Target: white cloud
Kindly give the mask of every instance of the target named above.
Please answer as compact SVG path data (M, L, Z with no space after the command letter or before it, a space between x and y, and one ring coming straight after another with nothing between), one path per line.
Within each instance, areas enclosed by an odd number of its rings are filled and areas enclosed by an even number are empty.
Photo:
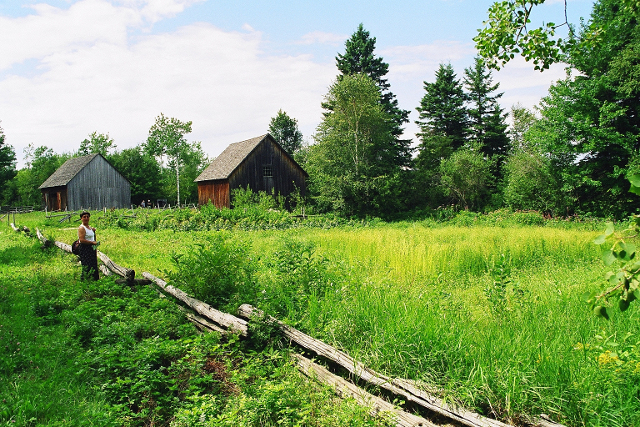
M135 11L129 9L117 8L107 2L99 0L86 0L73 4L68 10L63 10L44 4L39 4L32 7L37 14L15 19L0 17L0 54L0 71L9 69L12 65L33 58L40 59L53 52L74 50L96 43L103 42L121 44L126 43L127 27L139 21Z
M0 119L9 143L14 146L19 158L27 144L45 145L57 152L68 152L77 149L80 142L91 132L109 133L120 150L144 142L155 117L162 112L166 115L192 121L194 130L189 139L202 141L203 148L211 155L217 155L230 143L267 132L270 118L281 108L298 120L302 131L308 137L321 118L321 99L335 74L334 64L317 64L308 56L267 55L262 50L263 42L261 32L225 32L209 24L195 24L183 27L173 32L139 37L135 43L126 43L127 24L136 25L136 19L122 19L122 9L103 17L103 29L88 37L66 36L38 51L42 72L34 76L9 75L0 80ZM38 17L40 25L51 27L59 24L62 12L53 10ZM102 10L106 3L92 0L84 4ZM110 34L102 38L103 31Z

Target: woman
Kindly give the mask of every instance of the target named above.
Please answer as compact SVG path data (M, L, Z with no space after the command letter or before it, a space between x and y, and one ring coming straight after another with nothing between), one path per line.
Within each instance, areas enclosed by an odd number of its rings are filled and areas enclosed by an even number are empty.
M80 259L82 266L82 272L81 279L84 280L90 278L98 281L99 277L97 259L97 245L100 243L96 241L96 229L89 226L90 213L84 210L80 215L82 223L78 230L78 237L80 244Z

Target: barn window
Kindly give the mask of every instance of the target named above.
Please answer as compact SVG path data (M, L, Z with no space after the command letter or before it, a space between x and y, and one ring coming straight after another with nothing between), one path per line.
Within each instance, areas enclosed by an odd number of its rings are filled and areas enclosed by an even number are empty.
M263 177L273 177L272 165L264 165L263 168Z

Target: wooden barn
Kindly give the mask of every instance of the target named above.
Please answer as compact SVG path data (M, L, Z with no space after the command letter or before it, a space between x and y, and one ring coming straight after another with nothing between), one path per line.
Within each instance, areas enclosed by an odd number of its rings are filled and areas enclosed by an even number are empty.
M231 144L194 180L198 185L198 197L200 205L206 204L210 201L218 208L230 207L230 200L231 190L248 187L254 192L264 191L270 194L274 192L286 197L298 189L304 194L308 175L278 143L268 133L261 136Z
M93 154L85 156L70 158L49 177L40 187L45 207L50 211L59 210L98 209L105 207L125 208L130 207L131 195L130 183L100 154Z

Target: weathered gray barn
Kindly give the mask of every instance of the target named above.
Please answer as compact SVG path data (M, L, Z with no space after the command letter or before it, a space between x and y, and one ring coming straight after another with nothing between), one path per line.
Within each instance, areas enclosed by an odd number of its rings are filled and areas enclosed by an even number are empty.
M198 197L200 205L207 204L210 200L217 208L230 207L231 197L231 190L248 187L254 192L264 191L270 194L274 192L286 197L298 189L303 195L306 189L306 180L309 176L282 147L268 133L248 140L230 144L195 180L198 185Z
M49 177L40 187L44 204L48 210L67 210L111 208L123 208L130 207L131 195L130 183L100 154L93 154L85 156L70 158Z

